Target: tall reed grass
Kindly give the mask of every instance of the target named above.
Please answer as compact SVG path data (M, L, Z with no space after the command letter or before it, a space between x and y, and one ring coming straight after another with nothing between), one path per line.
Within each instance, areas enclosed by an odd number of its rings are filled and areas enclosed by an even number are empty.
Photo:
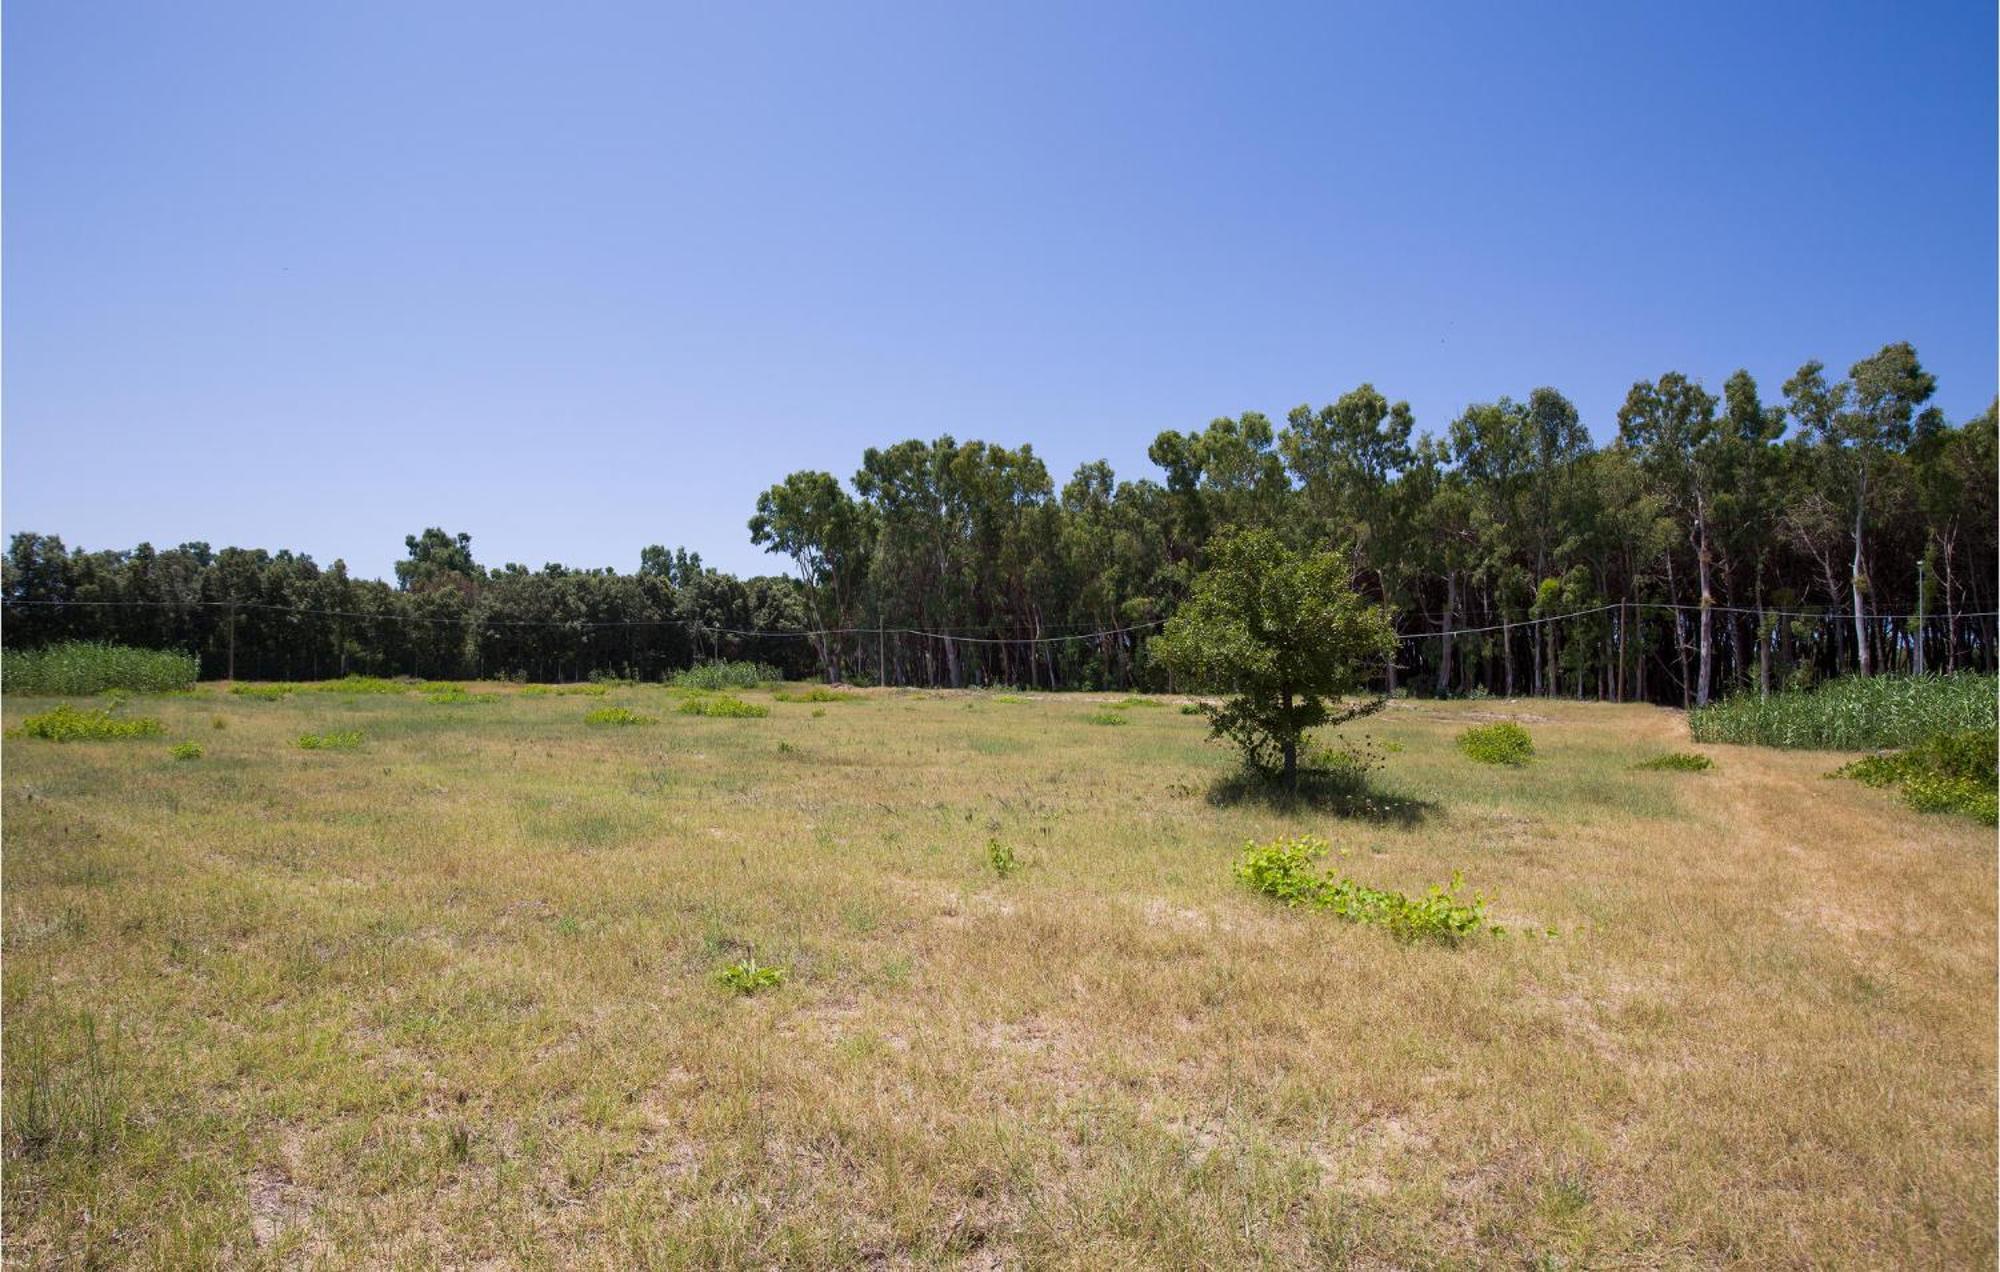
M81 696L118 688L135 692L167 692L192 688L199 670L196 656L178 651L145 649L105 643L72 641L36 649L8 650L0 658L0 692L33 696Z
M1815 690L1777 692L1764 699L1745 694L1690 712L1689 723L1693 741L1811 749L1858 750L1912 746L1937 734L1994 729L2000 696L2000 678L1963 672L1959 675L1850 677L1832 681Z

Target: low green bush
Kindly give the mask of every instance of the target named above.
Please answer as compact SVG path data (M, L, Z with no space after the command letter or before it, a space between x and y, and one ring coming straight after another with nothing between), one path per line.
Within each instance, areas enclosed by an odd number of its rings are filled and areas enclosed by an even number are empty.
M155 736L166 732L161 720L148 717L120 718L108 710L81 710L64 703L47 712L25 717L20 730L27 736L62 742Z
M1019 870L1020 864L1013 848L994 837L988 841L988 860L995 873L1002 879L1009 878Z
M654 717L643 715L622 706L608 706L590 710L584 717L584 721L587 725L624 727L646 725L655 723Z
M1690 733L1695 742L1745 744L1807 749L1864 750L1913 746L1935 735L1995 728L2000 680L1991 675L1961 673L1956 675L1845 677L1812 689L1789 690L1762 697L1748 693L1689 712Z
M1505 929L1486 920L1487 903L1482 893L1461 901L1463 877L1455 871L1449 886L1432 886L1422 897L1412 898L1400 892L1369 887L1330 871L1319 871L1318 862L1327 855L1330 846L1316 837L1304 835L1293 838L1280 838L1263 845L1248 843L1233 873L1250 889L1290 904L1326 910L1350 922L1383 927L1398 941L1454 944L1483 933L1504 934Z
M197 743L190 741L184 741L174 745L170 751L171 758L178 761L195 760L202 758L203 748Z
M318 734L309 733L302 735L296 740L296 745L301 749L312 750L351 750L360 747L363 741L362 732L350 730L348 731L334 731Z
M1129 696L1112 705L1113 709L1122 710L1127 710L1135 708L1148 709L1162 709L1166 704L1155 699L1137 696Z
M1990 728L1937 734L1899 752L1864 757L1838 769L1828 776L1852 778L1872 787L1900 787L1905 804L1918 811L1962 813L1993 825L1996 818L1996 793L2000 791L2000 765L1996 765L1996 742L2000 740L2000 732Z
M761 718L769 715L769 708L760 704L749 703L727 695L688 698L679 704L679 714L715 718Z
M472 692L457 684L432 684L424 686L426 702L442 704L471 705L492 704L498 701L497 695Z
M1709 757L1694 753L1682 752L1670 752L1636 763L1631 767L1637 770L1698 772L1707 771L1714 767L1713 762Z
M717 661L697 665L677 673L671 683L680 688L710 690L755 688L762 684L783 680L782 673L770 665L751 661Z
M1127 718L1115 710L1101 710L1084 716L1084 721L1089 724L1101 726L1121 726L1128 723Z
M87 696L114 689L146 693L162 693L191 689L196 680L200 664L194 655L177 651L145 649L101 642L71 641L36 649L7 650L0 658L0 692L29 696Z
M1524 728L1514 722L1498 722L1490 725L1473 727L1462 732L1457 739L1458 748L1470 758L1481 763L1518 766L1527 763L1534 754L1532 739Z
M289 684L239 683L233 683L230 690L231 694L263 701L274 701L286 698L293 694L295 688Z

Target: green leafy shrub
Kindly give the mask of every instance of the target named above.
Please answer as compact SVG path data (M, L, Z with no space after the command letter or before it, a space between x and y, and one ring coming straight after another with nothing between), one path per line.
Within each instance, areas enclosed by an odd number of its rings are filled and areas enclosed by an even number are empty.
M1527 763L1534 754L1532 739L1526 730L1515 722L1503 722L1466 729L1457 738L1458 748L1470 758L1481 763L1518 766Z
M170 754L173 759L179 761L196 760L201 758L203 754L203 748L197 743L190 741L184 741L174 745L170 750Z
M1669 752L1632 765L1635 770L1701 772L1713 769L1713 762L1709 757L1694 753L1682 752Z
M988 841L988 860L995 873L1002 879L1007 879L1019 871L1020 864L1012 847L995 838Z
M1101 726L1121 726L1128 723L1126 717L1114 710L1101 710L1084 716L1084 721L1089 724Z
M162 721L148 717L120 718L108 710L81 710L63 703L48 712L29 716L23 720L21 730L25 735L55 741L101 740L153 736L165 733Z
M746 689L783 679L782 673L770 665L751 661L717 661L697 665L676 674L671 682L676 687L701 690Z
M777 701L803 703L824 703L843 702L856 700L860 695L839 691L823 685L817 685L805 690L797 692L781 690L774 691L771 696Z
M290 696L294 691L293 686L286 684L239 683L232 684L230 691L233 695L264 701L276 701Z
M1504 929L1485 920L1487 904L1482 893L1461 901L1463 877L1455 871L1449 886L1431 886L1423 896L1414 899L1396 891L1372 888L1316 866L1330 849L1322 839L1304 835L1293 838L1279 838L1265 845L1247 844L1234 873L1248 888L1290 904L1326 910L1348 921L1383 927L1398 941L1452 944L1483 933L1504 934Z
M683 701L678 708L679 714L715 718L761 718L769 715L769 708L763 705L749 703L727 695L710 697L694 697Z
M301 735L295 742L299 748L309 750L350 750L358 748L363 742L362 732L350 730L348 731L335 731L319 734L310 733Z
M1872 787L1900 787L1905 804L1918 811L1962 813L1993 825L1996 815L1996 792L2000 790L2000 768L1996 768L1996 743L2000 741L2000 732L1987 727L1931 736L1900 752L1868 756L1842 767L1828 776L1852 778Z
M521 697L529 697L550 696L555 692L554 686L536 683L523 685L519 691Z
M1136 696L1127 697L1112 705L1113 709L1120 710L1127 710L1135 708L1146 709L1156 709L1163 708L1165 704L1155 699Z
M753 956L747 959L724 967L715 974L717 982L737 994L747 996L781 985L786 977L786 970L780 966L760 965Z
M1203 708L1199 703L1182 703L1179 709L1179 714L1186 716L1200 716L1204 714Z
M607 706L588 711L584 717L584 721L587 725L624 727L654 724L656 718L637 713L623 706Z
M32 650L9 650L0 656L0 693L28 696L87 696L114 689L146 693L162 693L192 689L200 668L195 655L169 650L151 650L101 642L71 641Z
M1690 734L1695 742L1761 745L1789 748L1864 750L1913 746L1935 735L1995 728L2000 678L1962 672L1956 675L1844 677L1810 690L1788 690L1762 698L1746 693L1689 713Z

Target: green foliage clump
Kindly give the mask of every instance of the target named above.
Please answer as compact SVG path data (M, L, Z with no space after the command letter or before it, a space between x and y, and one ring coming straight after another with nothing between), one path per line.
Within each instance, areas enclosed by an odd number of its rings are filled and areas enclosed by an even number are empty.
M171 757L178 761L194 760L202 758L203 749L199 744L192 741L184 741L174 745L170 751Z
M519 691L521 697L530 697L548 696L554 694L554 687L546 684L533 683L523 685Z
M1193 716L1205 715L1202 704L1193 702L1182 704L1179 708L1179 714Z
M637 713L623 706L606 706L589 711L584 717L584 722L589 725L598 726L616 726L620 727L646 725L654 723L656 718Z
M1298 747L1311 729L1351 720L1379 708L1381 700L1342 710L1338 697L1359 687L1363 672L1394 652L1395 638L1386 610L1359 597L1349 584L1350 562L1342 553L1295 553L1271 530L1225 532L1209 545L1210 565L1197 577L1191 594L1151 645L1160 663L1192 688L1230 693L1220 704L1204 705L1212 737L1235 743L1251 770L1296 788Z
M1504 721L1466 729L1457 739L1458 747L1470 758L1481 763L1518 766L1527 763L1534 754L1532 739L1526 730L1518 724Z
M1121 726L1128 723L1127 718L1115 710L1108 709L1091 713L1083 717L1086 723L1101 726Z
M715 974L718 983L741 996L753 995L763 990L777 987L785 981L786 973L783 967L759 964L754 956L724 967Z
M2000 762L1996 762L1996 746L2000 746L2000 731L1990 728L1937 734L1899 752L1865 757L1843 767L1830 776L1852 778L1872 787L1900 787L1905 804L1920 812L1957 812L1994 825L2000 812Z
M351 674L339 679L320 682L307 686L312 692L354 695L391 695L404 693L410 686L408 682L380 677Z
M860 695L836 690L823 685L817 685L802 691L796 692L777 690L772 693L773 699L778 701L804 703L820 703L843 702L856 700Z
M1133 695L1127 697L1112 705L1112 709L1119 710L1127 710L1136 708L1147 709L1155 709L1162 708L1165 704L1155 699Z
M289 697L294 691L293 686L286 684L238 683L232 684L230 691L233 695L264 701L275 701Z
M166 729L160 720L148 717L121 718L104 709L84 711L63 703L48 712L32 715L23 720L21 730L25 735L55 741L100 740L152 736L164 733Z
M1012 847L995 838L988 841L988 860L995 873L1002 879L1007 879L1019 871L1020 863Z
M494 704L498 701L497 695L470 692L461 685L449 683L432 683L424 686L425 700L432 703L464 705Z
M103 642L71 641L36 649L7 651L0 659L0 693L28 696L86 696L114 689L145 693L165 693L191 689L196 681L199 663L194 655L176 651L144 649Z
M746 689L783 679L783 675L778 669L767 664L749 661L730 661L725 660L700 664L677 673L671 682L675 687L701 690Z
M295 741L299 748L309 750L349 750L356 749L363 743L363 734L358 731L334 731L318 734L309 733L302 735Z
M1482 893L1462 901L1463 877L1455 871L1449 886L1433 886L1417 899L1392 890L1372 888L1330 871L1321 872L1316 865L1330 850L1325 841L1306 835L1278 839L1264 845L1248 844L1233 873L1250 889L1292 905L1304 905L1326 910L1351 922L1384 927L1396 940L1408 943L1423 941L1452 944L1483 933L1504 934L1504 929L1485 920L1487 903Z
M683 701L678 708L679 714L715 718L761 718L769 715L769 708L763 705L749 703L728 695L720 695L712 697L694 697Z
M2000 680L1991 675L1962 673L1955 675L1844 677L1810 690L1787 690L1763 698L1745 694L1689 712L1689 728L1694 741L1811 749L1866 750L1912 746L1939 734L1995 728Z
M1669 752L1632 765L1635 770L1698 772L1707 771L1714 767L1712 759L1699 754L1686 752Z

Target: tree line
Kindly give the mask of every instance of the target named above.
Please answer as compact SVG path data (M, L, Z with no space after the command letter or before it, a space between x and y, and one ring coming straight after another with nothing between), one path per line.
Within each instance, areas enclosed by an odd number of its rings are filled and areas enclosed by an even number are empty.
M1996 638L1995 408L1955 425L1931 404L1936 382L1908 344L1889 345L1837 376L1809 361L1769 401L1746 371L1729 376L1719 394L1678 371L1632 386L1607 445L1595 447L1575 405L1552 387L1469 406L1437 433L1418 430L1410 408L1365 384L1323 407L1298 406L1279 424L1255 412L1157 436L1148 451L1158 475L1120 481L1106 462L1084 463L1059 489L1034 449L943 437L868 449L849 483L823 472L795 471L757 498L751 541L789 560L794 575L735 579L683 551L646 548L638 572L477 566L467 535L411 535L394 584L355 579L296 554L189 545L166 551L74 552L47 535L16 535L4 566L9 645L80 636L196 649L210 674L260 677L313 677L352 671L425 675L656 676L705 658L755 657L796 675L929 686L1173 687L1150 640L1186 599L1221 530L1268 529L1291 549L1339 552L1356 590L1394 613L1396 648L1375 673L1379 687L1450 696L1482 692L1692 703L1850 672L1993 670Z

